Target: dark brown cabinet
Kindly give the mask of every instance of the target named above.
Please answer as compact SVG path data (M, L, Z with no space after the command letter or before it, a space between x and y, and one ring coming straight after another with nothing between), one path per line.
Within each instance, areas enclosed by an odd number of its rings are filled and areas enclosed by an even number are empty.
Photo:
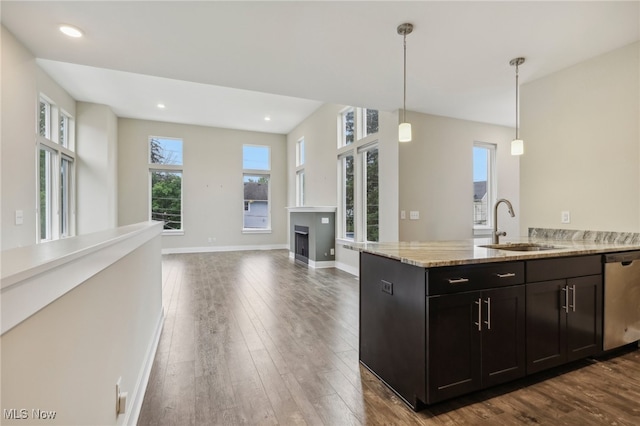
M360 362L382 380L413 409L519 378L529 374L602 352L602 264L600 255L536 259L531 260L423 268L385 257L363 252L360 257Z
M600 274L595 275L577 276L601 271L602 264L599 256L564 259L563 268L554 268L556 259L531 261L527 265L526 305L527 359L527 373L530 374L582 358L600 353L602 349L602 278ZM536 282L529 282L530 276L534 279L538 277L559 279Z
M427 302L428 318L427 356L428 368L428 403L432 403L525 376L525 285L518 285L495 289L429 297Z

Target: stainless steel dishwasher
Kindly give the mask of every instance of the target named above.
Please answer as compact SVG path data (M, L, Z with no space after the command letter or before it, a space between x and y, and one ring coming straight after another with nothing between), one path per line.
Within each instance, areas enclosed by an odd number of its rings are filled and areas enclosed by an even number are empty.
M603 349L607 350L615 348L640 340L640 251L617 253L604 255L604 336Z

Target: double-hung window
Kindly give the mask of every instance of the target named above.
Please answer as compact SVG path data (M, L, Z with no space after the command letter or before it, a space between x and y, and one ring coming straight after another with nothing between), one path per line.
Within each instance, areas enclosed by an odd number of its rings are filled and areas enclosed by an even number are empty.
M37 166L38 174L37 185L38 201L37 205L38 221L38 242L53 240L75 235L75 182L74 121L72 117L43 95L38 100L37 139Z
M150 192L150 219L164 222L163 234L173 234L182 235L184 230L183 223L183 143L182 139L151 136L149 140L149 170Z
M339 238L357 241L379 241L379 205L378 162L379 155L377 135L378 131L378 110L348 107L338 115L338 179L340 183L338 206L338 232Z
M491 229L493 225L493 213L491 208L494 204L496 197L496 172L495 167L496 149L496 145L482 142L474 142L473 151L473 225L475 233L480 234Z
M258 233L271 232L270 180L271 176L270 147L259 145L243 145L243 232L248 233Z

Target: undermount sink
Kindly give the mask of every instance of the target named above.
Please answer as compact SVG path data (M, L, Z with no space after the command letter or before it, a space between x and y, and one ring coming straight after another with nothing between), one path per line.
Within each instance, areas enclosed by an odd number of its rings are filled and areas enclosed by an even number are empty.
M495 249L503 250L516 251L539 251L556 249L560 249L564 247L560 247L546 244L532 243L503 243L499 244L480 245L479 247Z

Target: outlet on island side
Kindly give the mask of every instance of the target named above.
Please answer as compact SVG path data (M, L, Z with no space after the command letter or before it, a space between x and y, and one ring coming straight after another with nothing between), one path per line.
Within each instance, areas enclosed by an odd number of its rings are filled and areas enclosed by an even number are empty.
M561 223L565 224L569 224L571 220L570 217L570 212L568 211L561 211Z

